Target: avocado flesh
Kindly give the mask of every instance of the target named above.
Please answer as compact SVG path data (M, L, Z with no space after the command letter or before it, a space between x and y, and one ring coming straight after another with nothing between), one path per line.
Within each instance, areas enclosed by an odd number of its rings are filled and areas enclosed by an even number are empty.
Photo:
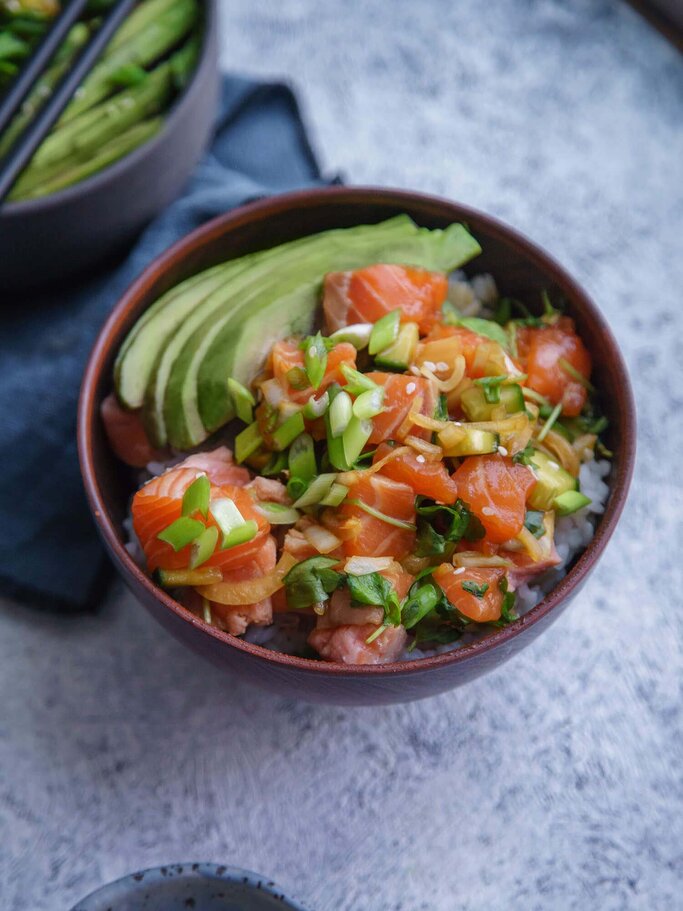
M235 415L227 385L227 377L233 376L245 385L257 374L262 365L268 342L284 335L307 331L315 314L324 275L331 271L360 268L377 262L406 264L436 271L452 271L480 252L480 247L462 225L454 224L443 230L415 228L411 236L378 245L372 243L363 248L359 259L352 261L347 241L336 257L332 252L326 264L318 266L317 275L311 275L308 282L302 280L300 288L284 295L276 280L273 287L277 289L270 301L266 292L259 299L262 308L252 320L249 310L233 311L225 324L204 349L194 389L186 388L187 401L197 400L199 416L207 434L214 431ZM288 331L282 332L281 312L289 313L291 319ZM264 328L278 325L278 334ZM241 313L246 317L242 322Z
M322 275L336 267L335 262L365 262L373 238L380 239L386 244L395 243L397 238L416 229L410 220L393 220L378 226L353 229L354 235L343 229L307 238L310 244L293 255L291 249L284 250L279 258L268 259L268 274L258 273L248 287L237 289L232 283L218 311L214 308L207 317L207 307L183 329L181 352L175 341L165 358L172 368L165 385L159 384L155 405L157 418L154 423L147 419L146 424L157 439L163 434L176 448L187 449L202 441L208 435L206 422L211 421L209 433L235 416L226 381L233 373L217 373L215 378L209 378L205 391L209 416L200 416L197 392L199 370L208 351L212 349L214 340L226 330L220 344L233 350L236 336L241 332L243 320L253 322L263 334L272 322L278 326L278 338L307 329L315 309ZM289 295L301 286L305 276L312 276L316 283L303 303L304 317L299 311L298 303L289 301ZM276 297L288 298L286 302L262 316L264 302ZM212 409L214 396L218 405Z

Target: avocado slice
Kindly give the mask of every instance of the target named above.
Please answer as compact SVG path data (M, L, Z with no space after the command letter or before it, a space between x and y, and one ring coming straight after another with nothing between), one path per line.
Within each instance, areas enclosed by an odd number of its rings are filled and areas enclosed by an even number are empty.
M324 271L333 249L357 256L368 247L373 236L389 243L408 232L412 233L416 230L410 219L399 217L375 226L364 226L353 229L340 229L306 237L264 252L258 261L250 261L246 269L236 272L208 297L201 301L175 330L160 352L148 382L143 415L149 435L159 446L169 440L176 448L189 448L208 436L196 408L196 372L212 341L229 320L233 337L239 328L235 321L259 313L265 293L279 291L284 293L300 284L302 276L312 273L318 278ZM305 325L292 324L291 328L280 331L279 337L307 328L316 304L308 308ZM227 384L229 373L218 377L218 395L229 395ZM288 310L276 313L278 321L287 316ZM228 417L220 420L217 427L233 416L232 410ZM257 324L262 331L265 324L259 320Z

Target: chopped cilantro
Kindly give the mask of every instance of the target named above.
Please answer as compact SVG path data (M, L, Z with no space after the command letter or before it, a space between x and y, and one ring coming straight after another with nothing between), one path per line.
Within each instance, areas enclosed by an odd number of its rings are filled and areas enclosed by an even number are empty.
M489 583L484 583L478 584L470 580L466 580L461 583L462 589L480 599L484 597L489 588Z
M536 538L541 538L545 533L544 518L544 514L542 511L534 510L528 510L525 516L524 527Z
M332 569L339 562L337 559L323 556L313 556L295 565L284 578L288 608L293 609L302 609L326 600L330 594L338 588L344 578L342 574Z

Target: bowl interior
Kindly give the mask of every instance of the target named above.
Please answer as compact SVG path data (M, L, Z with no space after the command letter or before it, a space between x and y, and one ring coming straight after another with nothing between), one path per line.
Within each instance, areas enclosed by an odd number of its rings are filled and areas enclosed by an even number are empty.
M99 416L99 403L111 391L113 360L126 334L143 311L165 291L196 272L227 259L330 228L374 223L404 212L420 225L440 229L455 221L464 221L483 247L483 253L466 266L467 274L492 273L502 294L519 298L541 312L541 291L546 290L554 303L561 301L567 314L572 317L593 358L594 378L603 411L611 423L605 441L614 454L608 503L590 545L561 584L562 595L550 594L524 618L525 626L544 615L581 581L603 549L622 509L633 467L635 419L630 387L624 364L608 325L580 287L554 260L514 230L481 213L455 203L419 194L388 190L335 188L284 195L247 206L214 220L180 242L153 263L125 295L104 328L93 353L84 386L80 420L89 426L85 435L81 426L81 458L91 470L104 516L99 517L105 536L113 529L119 548L125 542L122 524L134 484L133 473L116 460L107 443ZM479 650L477 644L449 653L450 660L461 660ZM497 642L515 635L515 624L489 638ZM133 574L136 569L122 549L116 556ZM256 646L244 646L248 651L266 652ZM414 667L435 659L409 662ZM317 664L303 659L294 659L304 665ZM488 640L481 650L490 648L494 643Z
M212 864L200 864L194 863L161 867L129 875L96 891L76 905L71 911L189 911L300 911L304 911L301 907L290 902L276 885L265 878L249 871Z

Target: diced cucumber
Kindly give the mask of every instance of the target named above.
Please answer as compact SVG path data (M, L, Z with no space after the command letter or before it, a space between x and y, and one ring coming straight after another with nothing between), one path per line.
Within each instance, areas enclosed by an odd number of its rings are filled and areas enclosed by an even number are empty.
M568 490L556 497L552 504L560 516L567 516L581 509L591 503L591 499L577 490Z
M493 404L487 403L483 388L474 385L462 393L461 404L467 418L471 421L486 421L493 420L495 415L501 413L496 409L503 409L505 414L511 414L524 411L525 406L522 388L517 384L500 386L500 402Z
M401 371L407 370L412 362L419 339L419 329L417 323L407 322L400 327L396 340L377 355L375 361L377 366L385 369Z
M533 488L528 500L529 505L534 509L545 510L553 509L555 500L567 491L578 491L578 481L568 472L543 452L536 450L531 458L531 465L537 478L537 482Z
M497 451L499 444L499 435L493 432L480 430L462 425L462 437L449 443L448 447L444 449L444 454L449 457L460 457L492 453Z

